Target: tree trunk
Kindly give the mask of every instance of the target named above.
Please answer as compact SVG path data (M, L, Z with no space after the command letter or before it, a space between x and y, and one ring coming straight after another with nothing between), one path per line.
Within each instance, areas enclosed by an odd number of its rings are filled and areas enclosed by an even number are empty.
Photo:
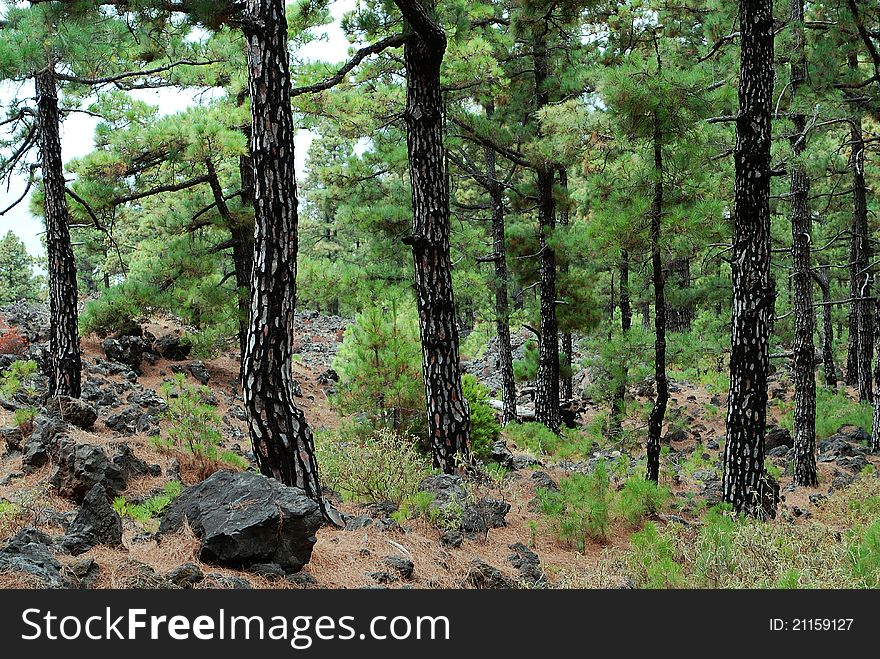
M538 216L540 235L540 332L539 359L536 377L535 414L536 421L542 423L555 433L560 431L559 338L556 308L556 256L550 242L555 225L555 206L553 196L553 167L543 162L537 169ZM545 85L549 70L546 36L546 24L535 28L536 32L533 36L533 55L536 103L535 110L539 111L548 105L550 97Z
M873 402L872 429L871 433L870 448L872 452L880 452L880 395L875 395ZM873 373L874 383L880 393L880 332L876 333L878 344L875 348L875 352L877 359ZM880 322L880 301L875 301L874 308L875 320Z
M560 399L571 400L573 396L573 338L570 330L567 329L561 333L561 355L564 362L559 366L562 373L560 388ZM566 200L566 205L559 209L559 225L568 227L570 219L570 213ZM561 191L567 195L568 187L567 169L562 166L559 170L559 183ZM569 267L567 260L560 265L560 274L568 275Z
M811 219L809 205L810 182L805 168L800 159L806 147L806 115L796 110L792 117L794 131L790 138L792 153L790 183L794 311L795 332L793 350L794 409L793 420L794 484L814 488L818 483L816 461L816 438L815 427L816 407L815 350L813 340L814 320L810 255L811 233ZM790 64L791 86L791 97L796 104L799 100L798 93L806 79L806 62L804 38L804 15L803 0L790 0L790 21L794 41Z
M661 446L661 433L668 401L668 382L666 370L666 326L667 314L664 275L660 247L661 228L663 208L663 178L662 135L659 118L655 112L653 141L654 157L654 189L651 208L651 255L655 310L654 320L655 340L655 378L656 396L648 421L647 458L646 478L655 482L659 481L659 461Z
M813 276L822 293L822 330L821 334L822 346L822 356L825 385L833 388L837 388L837 374L834 359L834 332L832 316L833 307L832 302L830 284L829 263L822 262L818 273Z
M443 143L443 103L440 78L440 69L446 46L445 32L432 18L433 7L424 8L418 0L395 0L412 31L405 40L404 55L407 84L407 103L405 114L413 213L412 235L403 241L412 247L415 270L415 287L419 314L429 436L431 441L434 467L451 474L455 469L457 455L468 460L470 424L469 410L462 391L459 360L459 337L455 314L450 247L449 195L445 149Z
M774 73L772 0L740 0L741 60L739 91L739 112L736 125L735 171L734 247L731 265L733 302L730 368L730 388L724 461L723 497L738 512L773 515L776 504L771 483L766 479L764 465L768 367L769 363L768 344L774 314L775 286L770 274L770 173L771 119Z
M871 374L874 338L874 316L873 305L866 294L870 287L870 272L871 250L867 210L867 191L865 179L865 145L863 136L861 113L857 108L852 116L850 140L851 149L850 166L852 171L853 203L853 218L850 247L850 292L851 302L849 318L849 338L848 342L846 380L847 384L858 388L860 402L872 400ZM850 57L850 67L858 67L857 59Z
M78 332L78 297L76 267L69 232L69 219L61 147L57 86L53 62L35 74L43 184L49 288L50 324L50 358L49 391L51 395L64 395L78 398L81 394L81 372L82 366Z
M293 356L298 235L297 195L294 164L294 132L290 92L290 81L285 4L284 0L248 0L244 31L248 48L248 78L251 101L252 126L250 147L254 168L255 237L248 334L243 369L243 390L249 429L257 462L262 473L288 485L300 487L319 504L325 517L339 524L338 515L323 499L319 482L312 435L303 413L294 402Z
M619 304L621 315L621 329L624 342L632 324L632 314L629 285L629 255L627 249L622 249L619 265ZM609 435L615 437L621 433L623 417L625 413L625 397L627 388L628 370L625 362L623 362L620 378L612 398L610 423L609 428Z
M485 148L485 155L490 201L492 208L492 228L495 281L495 312L501 377L502 409L502 426L516 421L516 393L509 322L508 275L506 256L505 227L505 214L503 188L497 179L496 158L494 148ZM485 107L487 118L491 118L494 112L494 102L488 102Z
M690 263L690 255L673 259L669 264L669 282L673 285L676 296L683 298L668 306L667 320L668 330L675 332L685 332L690 331L694 316L694 307L688 296L691 286Z

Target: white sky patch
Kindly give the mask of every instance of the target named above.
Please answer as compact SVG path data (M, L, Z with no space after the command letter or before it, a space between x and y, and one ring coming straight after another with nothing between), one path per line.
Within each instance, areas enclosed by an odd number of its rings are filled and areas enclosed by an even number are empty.
M295 55L299 61L324 61L335 63L345 60L348 53L349 43L340 26L342 15L355 8L357 0L337 0L331 7L333 22L314 31L321 37L301 48ZM0 219L0 238L11 230L23 240L30 253L36 256L44 256L44 250L41 240L44 229L42 219L30 214L29 197ZM80 113L72 113L63 123L61 129L62 155L65 162L87 155L94 149L93 135L99 119ZM221 95L222 91L167 89L135 90L129 93L136 99L157 106L161 115L175 114L201 101L209 100L214 94ZM308 149L316 135L307 130L298 130L295 139L295 163L298 179L303 179ZM0 188L0 209L6 208L23 193L26 187L26 178L14 175L8 189L5 180ZM32 94L33 83L29 81L23 86L19 83L0 83L0 107L7 107L12 99Z

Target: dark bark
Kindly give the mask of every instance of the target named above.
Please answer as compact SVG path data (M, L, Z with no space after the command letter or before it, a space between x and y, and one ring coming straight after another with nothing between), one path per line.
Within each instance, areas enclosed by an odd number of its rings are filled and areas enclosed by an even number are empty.
M652 274L655 310L654 319L655 341L655 381L656 395L648 422L647 457L646 478L655 482L659 481L659 462L661 446L661 436L668 400L668 382L666 370L666 330L667 312L665 296L665 284L660 244L663 208L663 180L662 133L659 119L655 112L654 119L653 149L654 155L654 188L650 213L651 225L650 229Z
M560 399L569 400L573 399L573 339L571 331L565 330L560 335L562 363L560 369L562 374L560 384ZM568 185L567 169L562 166L559 170L559 185L562 192L567 195ZM570 214L567 202L559 211L559 226L568 226L570 219ZM564 276L568 274L569 268L567 261L559 265L559 272Z
M502 409L502 425L516 421L516 393L509 322L509 305L508 292L509 278L506 257L505 226L505 214L503 188L497 178L496 157L494 149L485 148L485 156L492 214L493 258L495 276L495 311L501 379ZM491 118L494 112L494 103L488 102L485 107L487 118Z
M740 0L741 60L739 91L739 113L736 121L734 238L731 266L733 295L729 401L724 459L723 497L736 511L758 514L775 514L764 505L770 494L764 467L768 361L768 343L774 315L775 286L770 274L770 172L771 120L774 70L772 0Z
M456 321L450 252L449 194L443 133L443 104L440 79L440 69L446 46L445 32L432 18L433 7L426 8L417 0L395 0L412 31L407 35L404 51L407 85L407 102L405 114L413 213L412 235L403 241L412 247L415 270L415 289L419 314L429 436L431 441L434 467L451 474L455 469L458 456L466 460L469 456L470 417L467 403L463 396L459 360L459 333Z
M673 303L667 303L667 327L670 332L685 332L690 331L694 316L694 309L689 293L691 287L690 256L682 256L671 261L668 266L668 282L679 299Z
M872 427L871 433L870 448L873 452L880 452L880 394L874 397L873 404ZM874 383L880 393L880 345L875 345L875 353L878 358L873 370ZM875 322L880 327L880 300L875 300L874 306ZM880 331L876 335L878 343L880 343Z
M829 266L828 262L822 262L818 272L814 274L814 278L819 287L822 294L822 329L821 333L822 349L822 358L825 382L826 386L837 388L837 373L834 358L834 332L832 314L833 307L831 296Z
M624 341L632 325L632 314L629 285L629 255L627 249L622 249L619 265L619 306L621 314L621 328ZM613 437L618 435L622 428L622 423L625 410L625 398L627 386L628 370L624 361L624 363L620 378L612 398L609 434Z
M252 129L250 149L253 160L255 224L254 252L248 337L243 366L243 392L254 453L261 472L285 484L299 487L320 504L326 518L338 523L338 517L321 495L312 435L303 413L294 403L293 365L298 221L294 158L294 131L290 93L290 81L285 4L284 0L248 0L247 7L249 17L244 30L248 48L248 77L251 100Z
M849 318L849 334L846 377L847 384L858 388L860 402L872 400L871 371L873 358L874 330L873 305L866 292L870 287L870 262L872 257L867 212L867 191L865 179L865 146L862 128L861 113L857 108L852 117L850 140L851 151L850 164L852 175L853 201L853 218L850 247L850 292L851 302Z
M642 326L645 331L649 331L651 328L650 302L647 298L639 301L637 305L642 321Z
M801 157L807 145L806 115L796 110L791 117L794 129L790 139L792 151L790 182L791 221L795 335L793 349L794 412L793 421L794 484L813 488L818 484L816 460L816 436L815 429L816 407L815 352L813 337L815 322L813 306L810 247L812 234L809 201L810 181ZM793 39L790 67L791 81L791 97L797 103L799 91L806 80L806 62L804 36L804 15L803 0L791 0L789 15Z
M540 259L540 333L539 358L535 384L535 419L556 433L560 431L559 338L556 304L556 254L550 242L556 221L553 194L554 172L550 163L542 163L536 169L538 204ZM549 64L546 37L546 24L535 27L532 43L536 102L534 107L538 112L549 104L549 94L545 84L549 74Z
M57 86L53 62L34 75L38 109L38 122L43 182L50 317L50 359L49 390L51 395L65 395L77 398L81 395L81 374L82 366L78 332L78 297L76 267L69 232L69 215L66 197L63 164L61 149Z

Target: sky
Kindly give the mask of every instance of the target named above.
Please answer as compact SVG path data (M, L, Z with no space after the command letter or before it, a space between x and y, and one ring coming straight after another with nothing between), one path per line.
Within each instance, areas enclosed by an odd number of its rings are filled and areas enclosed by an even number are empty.
M343 14L355 8L356 0L337 0L330 6L334 21L323 28L315 31L322 37L297 50L297 58L301 60L340 62L347 58L349 44L340 27L340 20ZM73 113L63 122L61 131L62 155L65 162L85 155L93 150L93 134L99 119L80 113ZM0 218L0 237L11 230L22 239L31 253L36 256L45 255L40 239L44 228L41 220L30 213L28 199ZM157 106L161 114L174 114L196 102L195 97L201 93L197 90L162 89L158 90L136 90L131 94L141 100ZM299 130L295 142L296 167L298 178L302 178L304 174L307 152L314 135L307 130ZM21 195L26 186L26 179L14 176L8 188L4 180L0 188L0 209L5 208ZM34 94L30 89L20 84L0 83L0 107L4 107L17 95Z

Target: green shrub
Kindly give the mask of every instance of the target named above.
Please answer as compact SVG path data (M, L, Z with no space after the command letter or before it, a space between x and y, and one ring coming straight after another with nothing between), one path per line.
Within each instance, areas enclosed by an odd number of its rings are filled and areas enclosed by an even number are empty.
M31 396L35 394L34 379L39 370L38 364L34 361L30 360L18 360L13 362L7 369L0 374L0 393L8 399L12 399L16 394L22 391Z
M139 325L137 319L144 315L145 305L144 301L150 299L156 291L148 291L142 286L127 283L107 289L98 299L88 302L79 317L79 333L83 336L94 333L100 336L105 336L112 333L128 330Z
M630 539L632 549L626 558L627 567L637 587L651 589L679 588L684 586L685 580L682 566L675 561L675 549L671 539L659 533L656 524L652 522L648 522L641 531L633 534Z
M153 496L141 503L137 504L130 503L123 497L117 497L113 503L113 507L120 516L126 516L142 523L149 523L164 512L167 507L179 496L183 488L179 481L171 481L164 486L162 493Z
M220 463L244 469L249 466L245 459L231 451L224 450L220 447L223 437L221 430L221 418L214 406L208 403L212 391L207 387L190 385L186 383L184 374L178 374L173 382L163 383L160 390L168 408L162 413L162 418L169 423L166 429L167 437L158 436L151 439L159 448L172 449L195 458L200 476L210 475L219 466L212 463Z
M413 308L402 310L396 302L392 302L390 310L374 307L360 314L353 325L348 328L333 365L341 378L333 401L341 413L362 415L370 429L386 427L405 434L421 434L425 427L424 389L421 366L421 351L417 318Z
M19 408L14 412L14 422L24 435L29 435L33 430L33 424L34 420L37 415L37 409L33 407L25 407Z
M326 483L340 492L346 500L361 502L391 501L398 505L416 494L417 485L431 473L429 462L418 450L415 438L386 429L381 429L366 437L356 435L349 438L331 437L319 437L318 448L318 460Z
M660 486L656 483L641 476L634 476L627 479L619 493L616 503L616 511L619 516L632 526L637 526L647 517L653 516L660 511L670 496L669 490Z
M539 359L539 347L537 342L533 340L527 342L524 347L523 360L514 360L513 365L514 376L516 381L521 382L533 381L537 374ZM558 354L560 375L561 380L571 376L574 370L566 365L563 352Z
M554 433L542 424L533 422L519 424L509 424L503 430L503 434L521 450L526 450L536 455L549 455L561 458L567 458L578 455L585 456L589 454L595 445L589 434L577 429L564 429L560 435Z
M471 452L476 458L487 459L491 454L491 445L501 436L501 427L496 419L494 410L489 404L489 389L483 385L471 374L465 374L462 378L463 393L470 409L471 431Z
M600 460L593 471L585 475L575 473L561 480L558 491L538 489L538 499L541 512L547 516L553 525L560 539L571 543L579 549L583 549L588 538L597 541L606 541L609 530L609 509L611 501L610 478L604 461Z

